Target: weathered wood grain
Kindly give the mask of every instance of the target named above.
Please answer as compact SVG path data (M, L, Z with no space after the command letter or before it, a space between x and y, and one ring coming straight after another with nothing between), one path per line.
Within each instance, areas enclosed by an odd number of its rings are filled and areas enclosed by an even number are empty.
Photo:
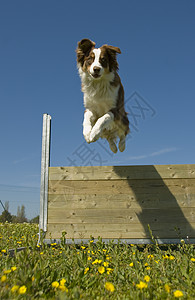
M195 164L185 164L181 165L162 165L146 166L148 165L140 166L100 166L62 167L50 167L49 172L49 180L99 180L130 179L155 179L164 178L162 179L171 178L195 178Z
M83 239L100 236L107 239L139 239L150 238L149 225L155 238L184 238L188 236L195 239L195 165L162 165L160 166L119 166L115 167L111 166L99 167L49 167L48 210L48 229L46 238L60 238L63 230L67 232L67 238Z

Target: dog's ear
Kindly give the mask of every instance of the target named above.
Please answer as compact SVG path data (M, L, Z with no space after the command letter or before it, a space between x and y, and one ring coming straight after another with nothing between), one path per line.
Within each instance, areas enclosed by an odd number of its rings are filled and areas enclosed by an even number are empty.
M76 50L77 56L77 63L80 63L82 67L82 64L83 66L85 56L88 56L91 50L91 49L95 47L95 43L92 41L88 39L82 39L79 43L78 41L78 46Z
M102 46L105 47L109 57L109 69L110 71L117 70L118 70L118 65L116 56L118 54L116 53L121 54L121 52L120 48L112 46L106 45Z
M107 49L107 50L116 55L116 53L121 54L121 52L120 48L112 46L106 45L105 45Z

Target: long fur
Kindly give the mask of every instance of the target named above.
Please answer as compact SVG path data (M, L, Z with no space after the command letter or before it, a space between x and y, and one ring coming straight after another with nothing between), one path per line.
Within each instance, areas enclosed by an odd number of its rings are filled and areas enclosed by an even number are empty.
M77 65L81 79L82 89L84 96L84 105L86 109L84 114L83 129L83 134L87 143L95 142L100 138L105 138L109 143L111 149L115 154L117 150L116 142L119 137L119 149L121 152L125 150L125 139L129 131L129 121L124 106L124 90L119 76L117 72L118 68L117 53L121 53L120 49L116 47L105 45L97 49L94 42L88 39L84 39L79 42L76 50L77 56Z

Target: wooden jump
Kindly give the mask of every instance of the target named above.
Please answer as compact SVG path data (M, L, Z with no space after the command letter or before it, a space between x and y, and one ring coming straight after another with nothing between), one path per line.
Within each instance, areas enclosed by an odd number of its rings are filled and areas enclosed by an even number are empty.
M148 243L152 242L151 233L158 243L179 243L182 239L190 243L195 243L195 164L177 165L119 166L73 167L49 167L49 160L44 164L46 169L42 173L42 182L41 189L45 191L41 193L41 203L40 228L46 233L45 238L46 242L54 241L59 241L62 236L62 232L66 232L66 240L69 244L73 238L76 243L87 242L92 237L96 240L99 236L106 242L110 240L132 243ZM49 153L47 149L41 153ZM46 114L44 118L48 118Z

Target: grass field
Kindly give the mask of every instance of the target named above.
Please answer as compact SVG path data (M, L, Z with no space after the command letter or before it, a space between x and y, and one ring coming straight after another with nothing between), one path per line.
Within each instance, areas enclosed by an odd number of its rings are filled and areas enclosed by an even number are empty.
M86 245L66 245L63 236L61 245L53 244L49 246L44 244L37 245L38 234L38 226L30 224L0 224L0 299L106 299L195 299L195 253L193 245L188 245L181 241L181 244L177 246L164 246L152 245L144 246L113 244L112 242L106 245L99 240L95 245L92 240ZM10 249L15 249L21 247L26 247L26 249L11 256L8 251Z

